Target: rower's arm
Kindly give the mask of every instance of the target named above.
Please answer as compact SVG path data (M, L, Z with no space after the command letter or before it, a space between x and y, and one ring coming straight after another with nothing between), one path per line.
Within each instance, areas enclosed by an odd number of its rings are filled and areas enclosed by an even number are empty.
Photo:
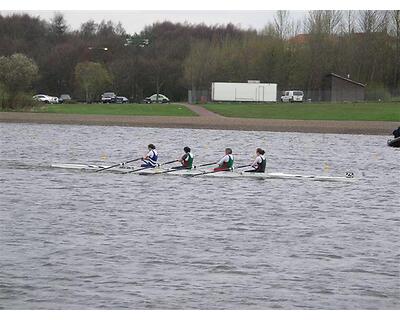
M252 164L251 166L254 168L257 168L260 162L259 161L259 157L256 157L256 158Z
M220 159L217 163L218 166L220 166L225 162L227 162L225 158L227 157L225 155L224 157Z
M149 152L145 155L144 155L142 159L145 160L149 160L150 159L151 151Z

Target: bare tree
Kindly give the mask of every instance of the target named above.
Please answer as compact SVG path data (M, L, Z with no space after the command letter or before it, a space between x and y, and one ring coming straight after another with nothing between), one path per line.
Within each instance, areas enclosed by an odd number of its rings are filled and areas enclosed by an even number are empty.
M82 23L80 28L79 33L82 38L87 39L95 37L97 32L98 24L93 20L89 20L88 22Z
M342 33L347 34L351 34L355 32L356 30L355 20L356 12L351 10L347 10L342 12L342 20L341 27Z
M217 57L215 45L207 41L199 41L192 44L190 52L185 60L183 64L184 72L184 78L188 87L194 92L199 89L207 89L209 86L217 66L216 61Z
M387 31L388 25L388 11L372 10L364 10L359 12L358 23L361 32L366 33L383 32Z
M341 11L333 10L313 10L315 11L310 11L307 20L306 28L309 33L320 34L333 34L337 32L340 25L342 19L342 15Z
M303 23L301 19L299 19L297 20L292 22L292 28L290 36L292 37L297 35L297 34L301 33L302 27L303 27Z
M400 10L392 10L394 11L390 11L388 15L390 19L391 25L390 32L398 39L400 39Z
M290 16L289 11L283 10L278 10L274 18L274 28L276 33L279 38L283 40L287 38L290 32L291 25L289 17Z
M399 88L400 75L400 10L392 10L394 11L390 11L389 15L391 24L391 32L394 36L396 45L395 46L395 53L394 57L395 57L393 72L393 80L394 86L395 88Z
M51 32L55 34L58 38L59 37L65 34L68 30L68 26L63 14L58 12L59 13L55 13L53 18L51 19L50 28Z

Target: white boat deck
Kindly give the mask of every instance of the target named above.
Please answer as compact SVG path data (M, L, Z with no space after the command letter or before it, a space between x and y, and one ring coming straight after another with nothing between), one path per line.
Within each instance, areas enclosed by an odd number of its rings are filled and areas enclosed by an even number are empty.
M240 171L226 171L210 173L210 170L201 170L197 169L187 170L172 170L160 168L150 168L133 172L129 171L141 169L140 167L135 167L131 166L123 167L120 166L101 171L103 173L107 171L117 173L137 174L144 175L169 175L195 177L208 177L231 178L275 179L305 180L324 181L353 182L358 180L351 175L342 177L334 176L310 175L296 174L290 174L277 172L255 173ZM50 166L54 168L93 171L109 167L108 166L87 164L55 163Z

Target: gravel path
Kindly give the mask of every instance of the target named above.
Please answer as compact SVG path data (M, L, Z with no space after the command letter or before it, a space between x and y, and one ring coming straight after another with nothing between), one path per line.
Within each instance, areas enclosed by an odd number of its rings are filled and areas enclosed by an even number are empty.
M180 103L178 104L182 105L196 113L198 116L203 117L217 117L221 118L224 117L220 115L211 111L200 105L196 105L185 103Z
M232 118L217 116L179 117L156 116L124 116L92 115L60 114L13 112L0 112L0 122L57 124L98 125L123 126L150 127L185 128L219 129L228 130L266 131L285 132L327 133L354 134L384 135L391 136L392 131L400 125L400 122L376 121L344 121L288 120L254 119Z

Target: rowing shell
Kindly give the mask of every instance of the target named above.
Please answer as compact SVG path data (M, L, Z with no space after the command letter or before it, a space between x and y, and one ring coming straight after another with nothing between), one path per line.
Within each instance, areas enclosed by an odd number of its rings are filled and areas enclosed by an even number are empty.
M188 176L209 177L238 178L274 179L306 180L323 181L353 182L357 180L352 176L354 175L341 177L335 176L302 175L300 174L290 174L277 172L265 173L255 173L239 171L223 171L210 174L198 175L199 174L208 172L210 171L202 171L194 169L192 170L181 170L169 171L168 169L154 168L150 168L135 172L132 174L149 175L161 174L170 175ZM91 171L95 171L103 168L107 168L109 166L82 164L70 164L52 164L51 167L55 168L80 170ZM117 172L122 173L132 171L141 167L116 167L106 170L112 172Z

